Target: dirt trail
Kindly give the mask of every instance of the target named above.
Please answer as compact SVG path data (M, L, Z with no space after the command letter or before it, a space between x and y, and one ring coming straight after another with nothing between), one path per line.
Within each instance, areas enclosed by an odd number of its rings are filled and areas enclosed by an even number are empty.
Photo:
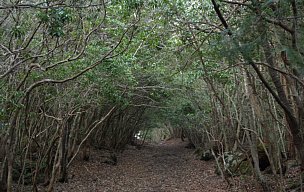
M214 174L214 163L197 160L193 155L193 151L185 148L186 143L180 141L172 140L161 144L144 146L141 150L130 148L125 151L119 157L118 165L113 166L101 163L100 157L96 153L91 161L87 162L77 162L71 169L71 175L75 175L69 181L69 183L61 184L56 184L56 191L79 192L131 192L185 192L208 191L212 192L221 191L228 191L227 186L223 180L218 176Z

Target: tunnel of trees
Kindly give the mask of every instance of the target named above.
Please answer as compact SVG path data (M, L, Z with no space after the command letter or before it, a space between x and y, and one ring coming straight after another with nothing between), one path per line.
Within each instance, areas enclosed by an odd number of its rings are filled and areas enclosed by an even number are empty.
M266 192L268 184L260 167L261 150L266 155L273 175L279 182L284 171L284 162L291 159L296 159L303 173L304 167L304 17L304 0L148 0L7 0L1 0L0 5L0 191L12 191L13 185L31 184L33 188L40 183L45 183L48 191L52 191L57 182L67 182L70 165L80 154L85 161L90 159L90 148L106 149L114 153L121 152L127 144L134 142L134 135L140 131L146 139L152 139L159 133L163 137L186 137L194 147L203 151L210 150L213 155L221 157L225 154L246 153L252 162L253 174ZM221 174L225 177L225 168L221 167ZM220 165L222 158L216 158ZM165 134L160 131L167 130Z

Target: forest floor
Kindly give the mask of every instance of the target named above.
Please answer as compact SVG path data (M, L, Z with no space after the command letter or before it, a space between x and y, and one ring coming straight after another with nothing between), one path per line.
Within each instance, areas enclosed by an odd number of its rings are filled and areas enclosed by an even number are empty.
M203 161L198 159L194 153L194 149L187 149L186 146L189 143L180 141L182 140L172 139L158 144L145 144L140 150L133 146L128 146L124 152L117 155L118 159L117 165L111 165L104 163L105 155L106 152L101 150L92 150L89 161L77 159L74 162L69 171L69 179L67 183L56 183L54 191L61 192L222 192L227 191L236 192L251 191L261 191L259 186L251 176L230 177L229 180L230 185L218 175L215 174L216 165L214 161ZM44 187L40 185L37 191L44 191ZM293 177L292 174L288 174L287 177ZM274 181L273 186L278 185ZM289 191L298 191L296 190L286 190ZM281 191L273 189L272 191Z
M214 162L207 162L199 160L195 157L192 150L185 148L187 142L183 142L179 140L171 140L158 144L152 144L144 145L140 150L133 147L128 147L122 154L118 155L118 162L116 166L101 163L102 156L99 156L98 152L93 152L93 156L88 162L80 161L74 164L70 171L71 177L68 183L57 183L54 191L79 192L167 192L187 192L206 191L215 192L228 191L228 187L227 183L214 173L215 167Z

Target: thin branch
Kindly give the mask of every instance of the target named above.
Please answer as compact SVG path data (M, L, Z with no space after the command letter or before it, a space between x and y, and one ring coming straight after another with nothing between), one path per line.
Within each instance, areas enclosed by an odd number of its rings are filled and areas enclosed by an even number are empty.
M271 94L279 105L283 108L284 111L290 115L289 117L293 119L295 119L295 118L292 114L289 107L285 105L278 95L272 88L261 72L260 70L254 61L242 50L237 42L234 42L235 46L237 47L244 58L248 64L250 64L256 72L259 78L267 89ZM229 27L220 10L219 11L219 7L215 1L216 0L211 0L217 15L220 20L225 27L228 31L228 35L231 36L232 36L232 32L231 32Z
M91 134L98 126L99 125L108 117L110 116L116 107L115 105L114 107L112 107L110 111L95 124L87 134L83 140L82 140L77 149L77 150L71 159L68 163L66 167L68 168L77 155L80 149L80 148L83 144L88 138Z
M28 96L31 91L35 88L44 84L51 83L58 84L67 82L75 79L82 75L88 71L94 68L105 61L106 60L117 56L127 49L124 49L120 52L117 54L111 56L112 53L119 47L123 40L126 34L135 24L133 24L123 33L120 39L116 45L107 53L99 60L97 61L92 65L84 69L78 73L73 76L70 77L62 80L46 79L41 80L34 83L30 86L28 88L25 93L26 96ZM129 41L131 41L130 39Z
M262 16L261 16L263 19L269 23L280 26L282 28L286 31L290 33L291 34L293 34L295 31L287 26L287 25L284 24L280 21L273 19Z
M228 4L237 5L244 6L248 7L252 5L245 2L247 1L243 2L231 1L226 0L222 0L222 2L224 2Z
M98 7L103 5L103 3L97 4L80 5L75 5L63 3L58 3L50 5L46 5L43 1L42 3L34 4L27 4L23 3L23 4L10 5L4 6L0 6L0 10L15 9L31 9L29 8L36 9L47 9L63 7L64 8L75 8L82 9L94 7Z
M287 75L291 77L297 81L298 82L304 87L304 81L300 79L300 78L293 74L282 70L272 66L266 63L262 62L254 62L257 64L263 65L269 67L267 68L271 68L271 69L276 71L285 75Z

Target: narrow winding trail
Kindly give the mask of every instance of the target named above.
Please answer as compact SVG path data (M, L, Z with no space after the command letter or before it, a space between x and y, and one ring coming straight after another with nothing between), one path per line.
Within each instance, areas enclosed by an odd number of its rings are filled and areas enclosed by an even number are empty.
M214 173L214 163L197 160L193 154L193 151L185 148L186 143L178 140L172 140L161 144L144 146L141 150L130 148L125 151L119 157L119 161L117 165L113 166L102 163L96 152L90 162L77 162L71 169L71 174L73 177L69 179L69 183L61 184L56 184L56 191L79 192L168 192L185 192L208 191L213 192L228 191L227 186L223 180Z

